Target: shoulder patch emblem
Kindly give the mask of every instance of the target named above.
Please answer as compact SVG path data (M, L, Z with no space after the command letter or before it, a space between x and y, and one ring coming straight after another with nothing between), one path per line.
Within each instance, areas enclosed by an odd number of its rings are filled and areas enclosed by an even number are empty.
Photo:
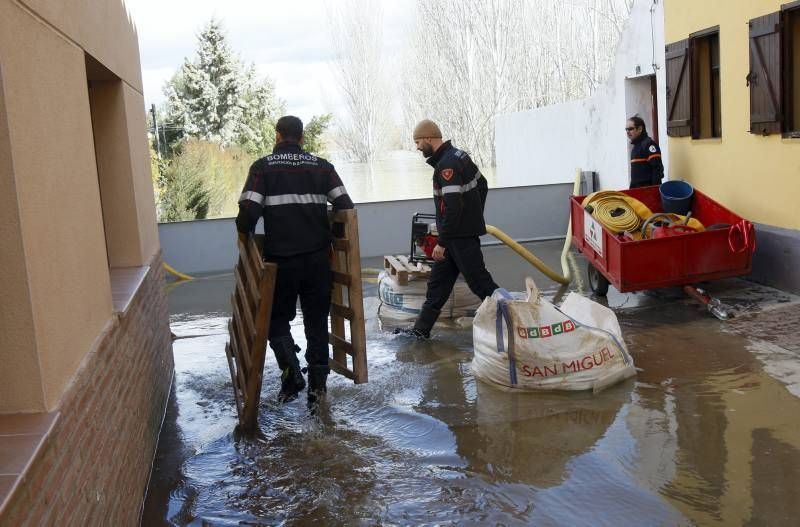
M649 151L652 153L656 153L657 151L657 147L655 145L651 145L649 148Z
M446 181L450 181L453 177L454 173L453 169L444 169L441 171L441 175Z

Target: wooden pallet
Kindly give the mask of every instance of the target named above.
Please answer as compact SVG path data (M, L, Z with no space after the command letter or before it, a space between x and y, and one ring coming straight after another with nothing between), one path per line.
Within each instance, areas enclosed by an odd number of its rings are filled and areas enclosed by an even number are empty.
M391 276L395 276L399 285L407 285L410 278L428 278L432 268L426 264L417 265L410 262L407 256L401 255L394 256L388 255L384 257L384 268L388 270Z
M365 325L357 213L355 209L337 211L332 217L334 237L333 286L331 306L331 329L329 335L329 341L333 349L333 357L328 360L332 370L351 379L357 384L368 382ZM347 326L348 324L350 340L347 340Z
M239 241L239 258L235 270L235 291L231 298L232 308L232 317L228 324L229 340L225 349L233 385L236 406L240 427L245 432L252 432L256 429L269 327L277 268L275 264L263 262L260 251L252 237L245 242Z
M277 265L263 262L255 237L245 243L239 242L239 258L235 271L235 289L232 299L232 317L229 323L229 341L225 349L234 390L235 402L241 430L249 434L256 430L269 328L277 269ZM330 360L331 369L351 379L358 384L368 381L365 324L357 216L355 210L338 211L331 219L332 223L341 225L342 236L333 238L334 252L330 342L333 347L333 356Z

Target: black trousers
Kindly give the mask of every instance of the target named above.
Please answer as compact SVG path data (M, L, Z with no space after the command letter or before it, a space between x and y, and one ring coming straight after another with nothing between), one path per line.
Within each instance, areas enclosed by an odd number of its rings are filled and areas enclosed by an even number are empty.
M415 327L429 331L438 317L440 310L448 300L459 274L463 275L471 291L482 300L489 296L499 287L494 281L491 275L486 268L481 249L479 237L453 238L446 244L445 259L434 263L428 283L425 302Z
M278 265L269 333L269 341L291 335L290 324L297 314L297 301L299 297L307 343L305 357L309 366L318 365L328 366L329 349L328 344L328 318L331 300L332 273L328 249L289 257L280 257L266 256L265 259Z

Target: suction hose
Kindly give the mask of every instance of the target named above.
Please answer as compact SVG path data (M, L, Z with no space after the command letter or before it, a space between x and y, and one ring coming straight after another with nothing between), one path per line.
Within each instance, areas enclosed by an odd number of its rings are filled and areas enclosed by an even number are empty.
M569 277L562 276L551 269L542 261L502 231L491 225L486 225L487 233L493 236L508 246L528 262L539 270L549 278L561 284L567 284L571 281Z
M163 267L166 271L174 276L179 280L183 281L188 280L194 280L194 277L183 273L175 269L165 262L163 262Z
M491 225L486 225L487 233L493 236L505 244L549 278L556 282L566 285L571 282L571 271L568 264L568 260L569 250L571 246L572 235L571 220L568 226L565 242L561 255L561 264L563 276L551 269L541 260L501 230ZM578 168L574 183L572 195L577 195L580 185L581 172Z

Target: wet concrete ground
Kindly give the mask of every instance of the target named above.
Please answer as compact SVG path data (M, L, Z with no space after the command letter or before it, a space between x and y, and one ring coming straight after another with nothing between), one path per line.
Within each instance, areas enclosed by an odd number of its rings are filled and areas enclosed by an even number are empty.
M800 307L799 298L736 279L708 284L707 289L737 309L738 317L723 323L677 291L618 295L612 290L604 301L616 311L629 349L639 370L638 377L598 394L520 394L502 392L475 380L470 371L472 331L442 325L431 342L410 342L393 336L379 326L375 296L366 299L370 383L358 386L337 375L330 378L328 401L318 416L309 417L303 398L287 405L277 405L278 373L273 358L268 356L260 416L261 440L247 440L234 434L236 419L224 349L232 276L220 276L174 286L170 292L176 375L141 525L779 525L796 525L800 514ZM534 276L549 298L562 297L550 282L505 248L487 248L486 262L500 285L521 291L525 275ZM559 245L556 241L528 246L557 269ZM304 345L300 318L292 332L299 344ZM380 260L364 261L365 267L380 267ZM374 295L374 286L368 279L366 291ZM572 288L582 290L581 279Z

